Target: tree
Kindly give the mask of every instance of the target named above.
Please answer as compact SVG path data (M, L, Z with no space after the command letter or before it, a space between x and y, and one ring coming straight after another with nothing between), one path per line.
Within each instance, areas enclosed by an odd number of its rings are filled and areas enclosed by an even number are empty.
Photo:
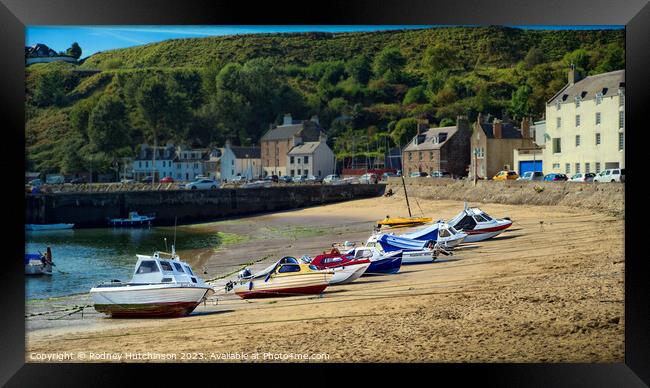
M370 79L372 75L371 63L370 59L367 55L361 54L348 61L346 65L346 70L349 75L355 80L361 84L366 85Z
M530 101L530 97L532 93L532 89L529 85L525 84L518 88L515 92L513 92L509 107L509 112L513 115L515 119L524 117L532 114L532 105Z
M92 110L88 119L88 136L90 143L94 150L99 154L97 159L102 162L99 165L118 167L117 162L119 157L130 151L130 129L128 125L128 119L124 103L117 97L110 95L103 95ZM77 160L71 157L68 162L72 165Z
M459 54L457 50L446 44L438 44L438 45L430 47L425 51L423 58L423 63L425 70L428 74L447 74L455 69L459 63Z
M524 58L524 67L529 70L535 66L544 62L544 54L543 50L537 47L531 47Z
M378 76L385 78L389 82L394 83L400 81L403 69L406 63L406 59L402 54L399 49L392 47L387 47L376 55L374 62L374 73Z
M160 79L156 77L147 79L141 86L138 92L136 100L137 100L138 110L146 122L155 147L157 146L157 142L160 135L169 135L167 123L168 123L169 112L173 109L167 85ZM152 184L156 181L155 172L153 175ZM155 169L155 160L153 164ZM153 154L155 159L155 151Z
M390 136L395 144L405 145L416 135L417 131L418 123L417 119L411 118L400 119L395 125L395 128L390 132Z
M589 52L582 48L581 48L566 54L563 59L564 63L567 68L573 64L579 72L583 74L587 74L590 57Z
M625 68L625 53L623 48L619 45L615 43L611 43L605 47L605 52L602 59L593 72L597 74L600 73L613 71L623 69Z
M66 55L69 55L77 59L79 59L82 53L82 49L81 48L77 42L73 42L75 43L72 43L71 47L66 50Z
M37 78L32 98L35 104L39 106L48 106L52 105L61 106L65 103L65 79L63 72L59 70L55 70L51 71L47 71L41 74Z
M403 103L404 105L425 103L429 101L428 100L424 87L420 85L413 88L409 89L404 98Z

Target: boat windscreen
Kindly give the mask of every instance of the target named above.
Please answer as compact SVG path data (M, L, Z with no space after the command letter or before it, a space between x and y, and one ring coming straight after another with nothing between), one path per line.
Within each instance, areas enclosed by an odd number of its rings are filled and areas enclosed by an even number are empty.
M194 275L190 267L186 265L184 266L187 271L190 275L194 276Z
M476 225L476 221L470 216L466 216L460 220L455 226L456 229L463 230L473 230Z
M184 271L182 267L179 263L174 262L173 264L175 268L178 272L184 273Z
M149 260L145 261L142 261L136 273L139 274L151 273L158 272L160 271L158 267L158 266L154 260Z

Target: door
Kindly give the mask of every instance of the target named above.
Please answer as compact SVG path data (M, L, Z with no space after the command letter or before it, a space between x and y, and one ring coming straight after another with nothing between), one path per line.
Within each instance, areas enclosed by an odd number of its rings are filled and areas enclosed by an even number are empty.
M542 171L542 161L540 160L537 160L533 161L520 161L519 164L519 176L523 176L524 173L530 171L534 172L535 171Z

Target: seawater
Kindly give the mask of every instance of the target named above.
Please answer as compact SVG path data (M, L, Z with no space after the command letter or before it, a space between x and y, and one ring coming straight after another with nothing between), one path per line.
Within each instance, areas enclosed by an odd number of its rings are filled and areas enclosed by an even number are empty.
M135 254L152 254L155 250L165 251L164 238L167 238L167 246L169 251L174 240L174 227L153 227L151 228L113 228L79 229L51 231L26 231L26 252L31 253L45 252L46 248L51 247L54 265L52 276L25 276L26 286L26 299L42 299L88 292L90 288L104 281L115 279L127 282L131 278L137 258ZM189 230L185 228L178 228L176 232L177 250L184 261L190 258L182 256L182 251L188 249L207 249L219 246L219 239L216 234Z

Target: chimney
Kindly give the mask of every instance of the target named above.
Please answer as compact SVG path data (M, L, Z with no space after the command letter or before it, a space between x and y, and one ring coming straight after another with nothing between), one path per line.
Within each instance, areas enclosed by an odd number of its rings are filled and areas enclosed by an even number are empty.
M317 124L318 126L319 124L319 119L317 115L313 115L310 120L311 121Z
M227 139L225 143L225 148L231 148L231 146L232 144L230 139Z
M529 118L526 117L522 119L521 124L521 128L522 138L525 139L529 139L531 138L530 133L530 122Z
M288 113L284 115L283 125L291 125L292 123L292 117L290 113Z
M568 73L568 84L571 85L575 84L577 82L581 79L581 77L579 73L576 69L574 64L572 62Z
M501 121L495 118L493 122L493 130L494 138L499 139L503 138L502 137L502 125Z
M469 124L468 117L464 115L458 115L456 121L456 126L459 130L462 129L469 129Z

